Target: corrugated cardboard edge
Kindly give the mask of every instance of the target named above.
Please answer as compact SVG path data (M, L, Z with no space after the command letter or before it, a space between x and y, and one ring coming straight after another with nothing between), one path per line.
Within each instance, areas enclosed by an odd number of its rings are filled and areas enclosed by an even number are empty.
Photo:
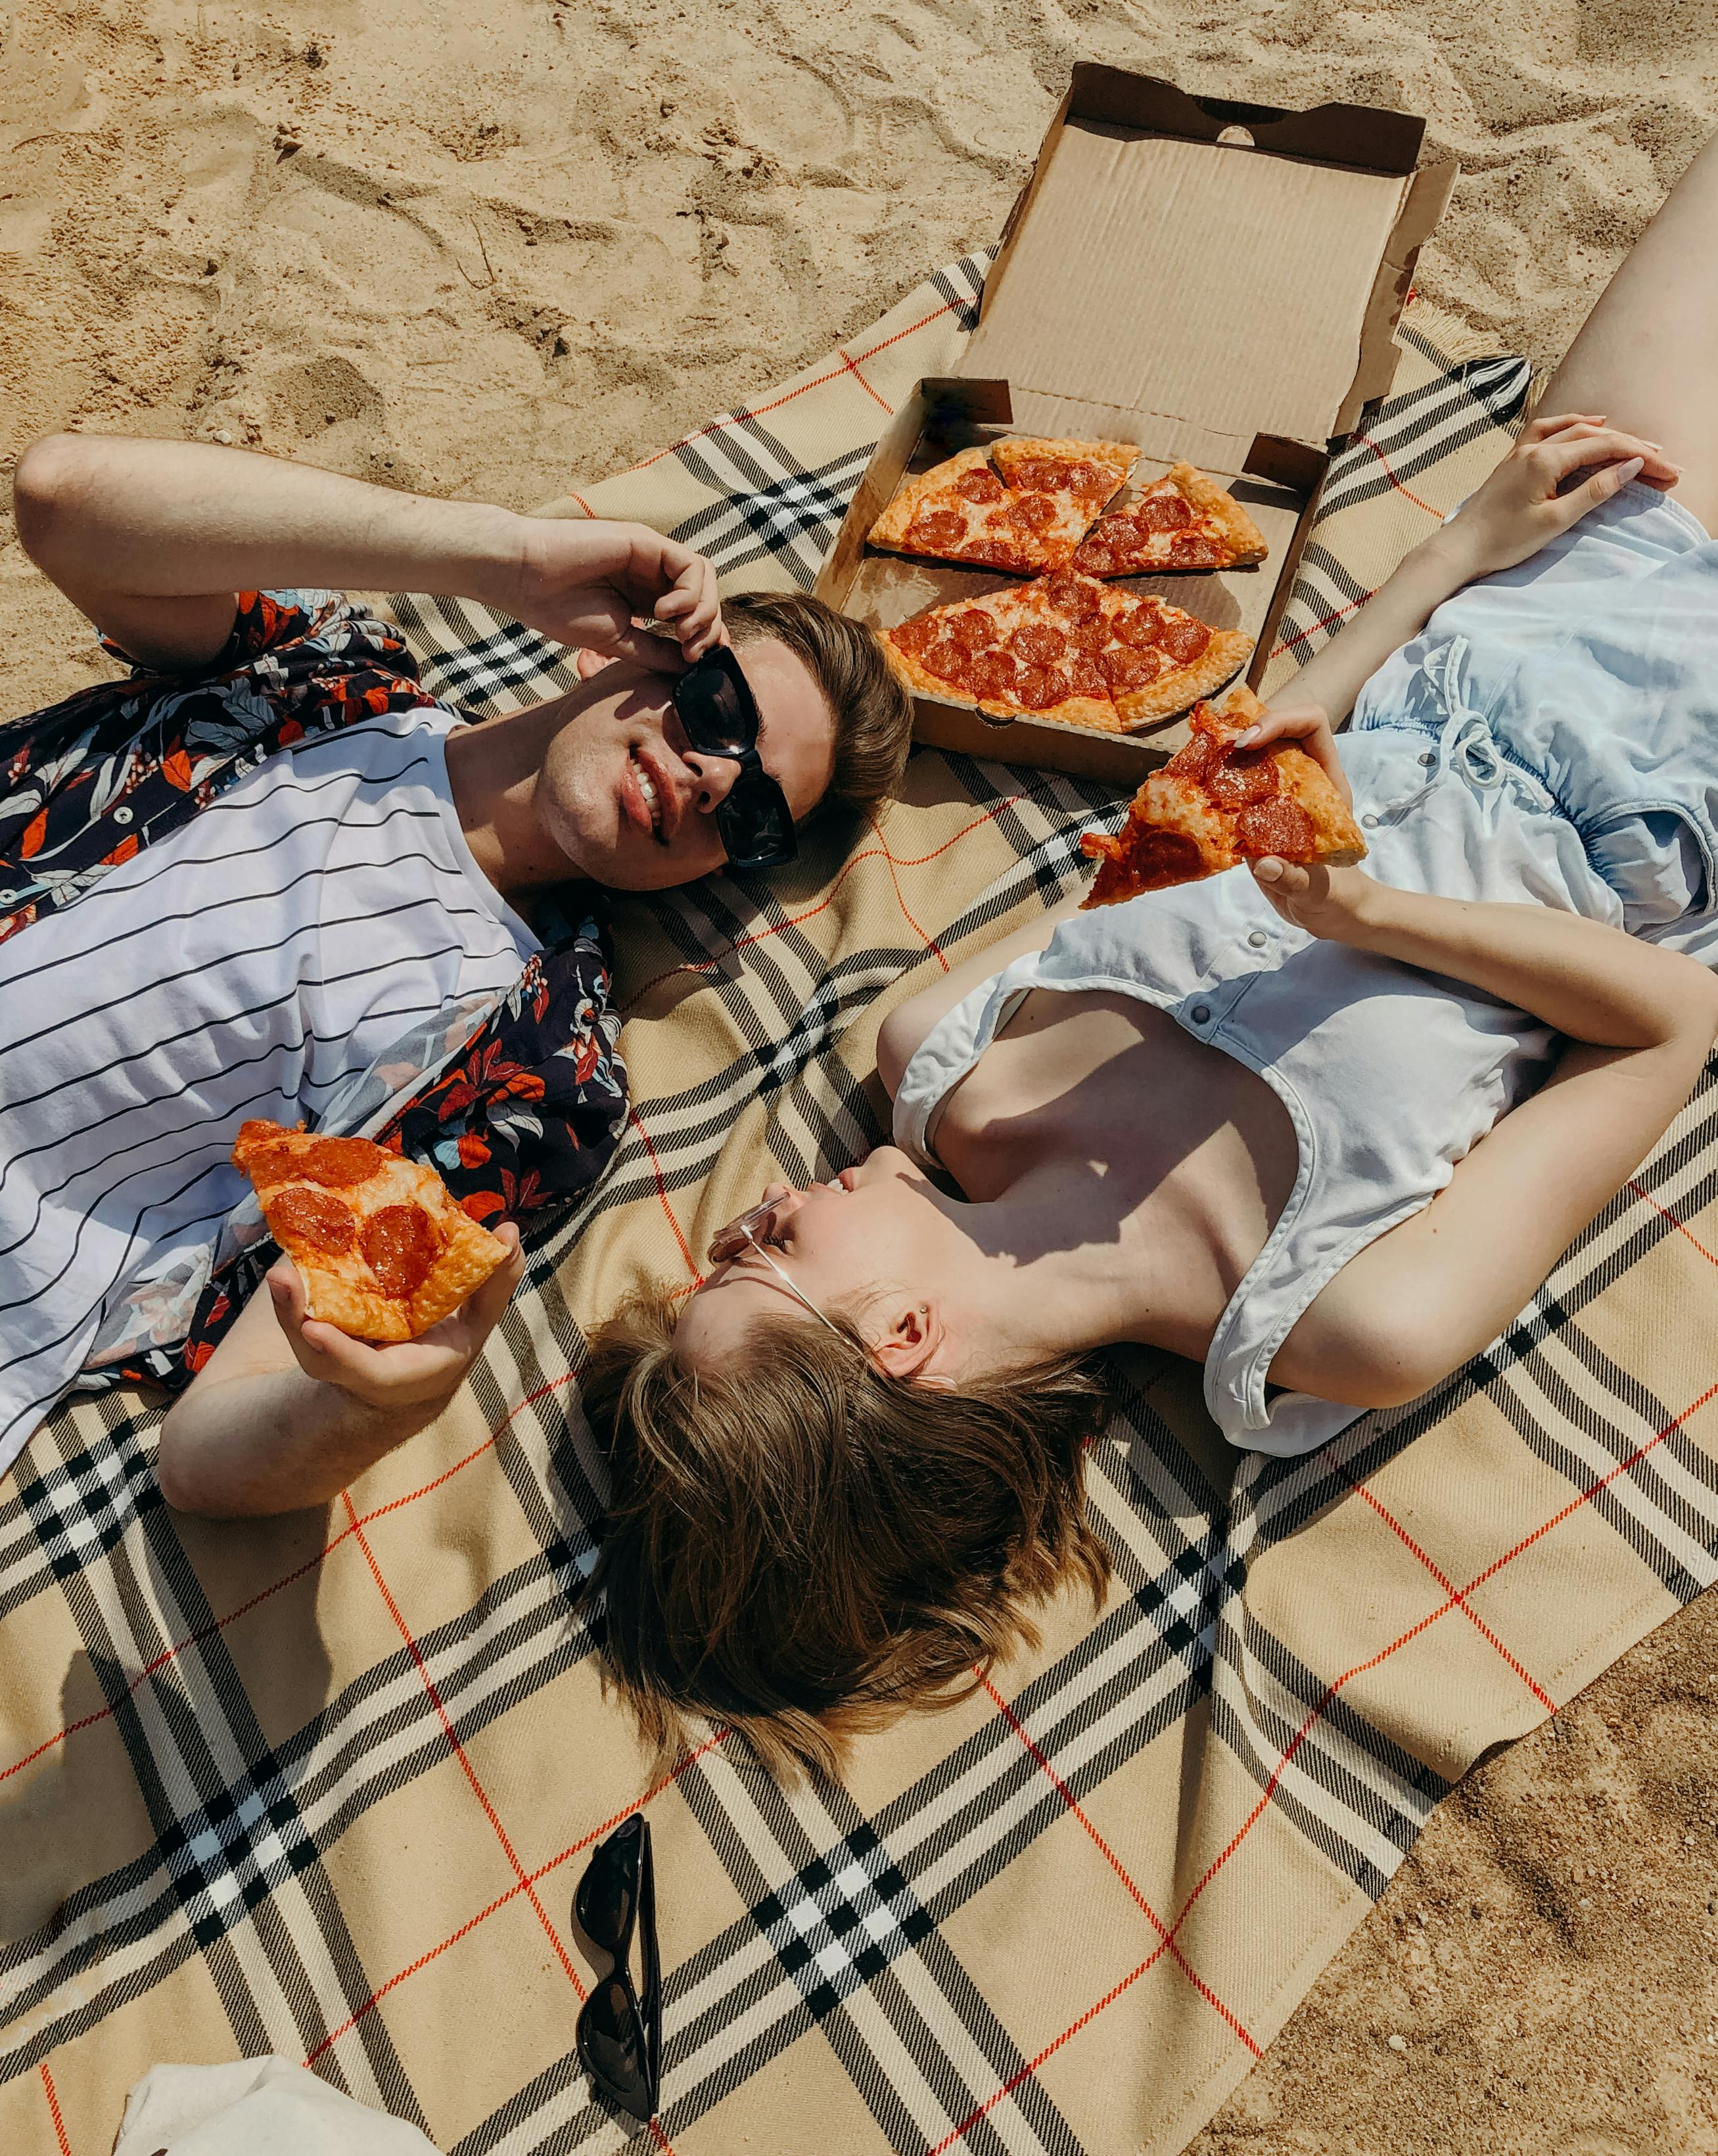
M1355 377L1339 409L1335 434L1345 435L1351 430L1364 403L1389 393L1400 352L1394 334L1408 297L1420 249L1442 218L1459 172L1459 165L1453 159L1425 167L1415 174L1387 243L1363 320Z

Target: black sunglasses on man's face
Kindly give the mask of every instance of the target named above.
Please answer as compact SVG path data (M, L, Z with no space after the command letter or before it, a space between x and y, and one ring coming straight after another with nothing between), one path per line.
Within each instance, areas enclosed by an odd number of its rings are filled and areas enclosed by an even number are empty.
M752 692L730 649L718 645L697 661L671 684L674 704L691 746L698 752L734 760L742 768L730 792L714 813L729 865L743 871L780 866L796 857L797 844L791 813L779 783L763 767L756 747L760 719Z
M650 1826L636 1812L597 1847L575 1892L574 1907L579 1923L592 1943L613 1957L615 1967L593 1989L579 2016L576 2031L578 2054L594 2082L622 2112L645 2125L656 2110L660 2093L661 1999ZM644 1999L635 1992L627 1964L635 1925L642 1936Z

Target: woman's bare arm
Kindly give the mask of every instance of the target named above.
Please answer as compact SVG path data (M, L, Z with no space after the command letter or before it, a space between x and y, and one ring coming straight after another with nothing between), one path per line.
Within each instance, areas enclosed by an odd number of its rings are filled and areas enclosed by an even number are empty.
M1452 521L1420 542L1335 639L1272 698L1275 707L1315 706L1336 724L1350 711L1363 685L1395 651L1417 634L1438 606L1469 583L1523 562L1636 476L1663 489L1674 485L1679 471L1656 445L1606 427L1603 414L1562 413L1531 421L1509 454ZM1576 473L1596 465L1591 477L1561 493Z
M466 597L496 607L562 642L671 669L680 663L675 644L634 628L635 615L671 623L688 659L722 638L713 569L703 557L643 526L597 520L534 520L486 504L442 501L392 490L281 459L205 444L61 434L33 444L19 462L13 488L21 540L28 553L88 618L141 663L187 671L216 658L231 632L237 591L284 588L422 591Z
M351 1339L324 1322L306 1319L302 1281L289 1260L273 1268L163 1424L157 1456L157 1476L164 1496L175 1509L215 1518L275 1514L326 1503L372 1465L432 1422L454 1395L507 1304L524 1268L516 1228L505 1224L499 1234L512 1245L512 1255L459 1311L415 1341L381 1347Z
M1685 1105L1718 1033L1718 979L1695 962L1608 927L1546 907L1461 901L1391 890L1355 870L1329 872L1260 864L1260 882L1287 918L1321 935L1468 984L1530 1013L1570 1039L1555 1076L1474 1147L1433 1204L1362 1250L1317 1297L1273 1360L1272 1382L1361 1406L1386 1406L1417 1397L1481 1349L1525 1305L1563 1251L1623 1184Z

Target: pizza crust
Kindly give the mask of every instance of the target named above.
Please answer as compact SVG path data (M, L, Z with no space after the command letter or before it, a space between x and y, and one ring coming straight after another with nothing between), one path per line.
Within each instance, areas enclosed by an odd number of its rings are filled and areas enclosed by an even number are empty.
M363 1140L337 1140L342 1147L365 1145L375 1157L374 1172L361 1181L329 1185L301 1171L323 1135L286 1129L260 1119L245 1124L233 1152L235 1164L249 1175L272 1234L297 1268L306 1286L307 1316L331 1323L352 1337L393 1342L417 1337L457 1309L508 1257L507 1247L460 1209L435 1171ZM406 1294L389 1294L363 1255L361 1228L379 1212L393 1207L414 1207L430 1217L439 1245L429 1269ZM317 1190L346 1206L359 1231L351 1246L339 1250L316 1247L294 1235L278 1204L294 1188Z
M978 445L961 452L905 483L871 528L867 542L876 547L896 549L902 547L908 528L928 498L944 494L957 480L975 469L990 465L990 455L985 446Z
M1174 716L1218 689L1243 665L1254 649L1254 640L1239 630L1214 630L1209 644L1196 660L1163 675L1137 690L1118 693L1114 700L1124 731L1132 731Z

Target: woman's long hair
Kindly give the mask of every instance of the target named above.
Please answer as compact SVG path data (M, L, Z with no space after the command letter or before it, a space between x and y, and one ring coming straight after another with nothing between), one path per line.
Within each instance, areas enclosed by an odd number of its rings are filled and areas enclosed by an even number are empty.
M773 1769L836 1771L846 1738L911 1707L949 1704L969 1695L995 1657L1037 1639L1031 1610L1070 1578L1101 1600L1110 1565L1084 1514L1082 1456L1108 1414L1102 1358L1072 1356L949 1390L891 1378L874 1367L858 1329L836 1312L836 1331L784 1316L759 1318L723 1368L696 1369L675 1353L675 1306L658 1294L634 1299L594 1336L583 1383L585 1410L612 1470L601 1553L586 1595L603 1595L604 1652L611 1675L660 1750L679 1743L685 1714L701 1713L738 1728Z

